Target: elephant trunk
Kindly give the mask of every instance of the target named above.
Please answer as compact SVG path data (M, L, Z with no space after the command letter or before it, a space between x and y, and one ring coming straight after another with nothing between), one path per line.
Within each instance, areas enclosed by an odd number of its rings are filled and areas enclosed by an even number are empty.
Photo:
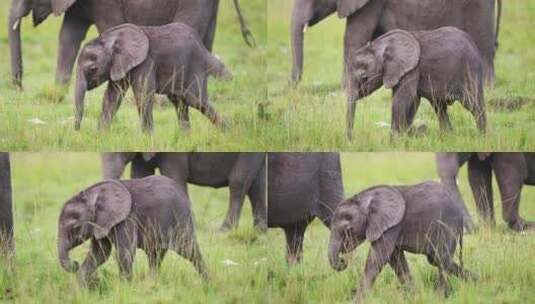
M346 269L347 267L347 263L341 258L340 257L340 253L342 244L342 240L340 236L335 232L331 232L331 234L329 244L329 260L331 267L337 271L342 271Z
M312 16L312 8L309 4L304 8L300 5L304 1L296 1L293 11L292 18L291 33L291 37L292 61L292 71L291 80L293 84L298 83L301 79L303 67L303 46L304 34L303 32L308 23L307 16Z
M291 37L291 44L293 60L291 81L295 84L301 80L303 65L303 49L304 31L307 26L311 26L319 22L336 11L336 1L331 0L323 1L297 0L294 5L292 14Z
M21 18L29 14L30 9L26 1L19 1L13 0L11 6L8 21L8 36L11 58L11 62L12 80L14 85L22 90L22 80L23 68L21 44Z
M87 82L84 75L82 71L78 70L77 77L75 93L75 130L79 130L83 116L84 110L84 103L85 95L87 88Z
M75 272L79 269L79 264L75 261L71 261L69 254L70 249L73 247L68 238L65 234L60 231L58 241L58 253L59 261L64 270L68 272Z

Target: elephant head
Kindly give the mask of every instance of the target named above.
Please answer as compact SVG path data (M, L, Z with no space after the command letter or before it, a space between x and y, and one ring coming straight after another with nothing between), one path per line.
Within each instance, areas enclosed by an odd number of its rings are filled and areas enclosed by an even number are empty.
M306 27L314 25L335 12L338 12L339 18L345 18L352 14L368 3L371 0L296 0L293 8L291 26L291 43L293 60L292 75L292 82L296 83L300 81L302 75L303 63L303 48L304 32Z
M67 201L61 212L58 227L58 252L59 262L66 271L75 273L78 269L78 263L70 260L69 251L78 246L90 238L100 239L107 237L113 227L126 219L130 212L132 203L131 196L127 189L120 183L116 181L104 181L93 186L79 193L71 199Z
M331 267L338 271L344 270L347 266L346 262L340 258L340 254L350 252L366 240L372 243L380 238L385 231L397 225L402 221L405 211L405 201L401 194L396 189L389 187L376 187L360 193L345 201L338 206L334 213L331 229L329 248L329 259Z
M20 29L21 25L21 19L31 13L32 13L33 25L37 26L45 20L50 14L61 15L76 1L74 0L12 0L10 9L8 27L8 33L11 55L12 75L14 83L19 87L21 87L22 75L22 62Z
M104 179L111 179L115 180L120 179L124 172L125 167L131 162L140 154L144 162L148 162L152 161L157 156L157 152L142 152L138 153L134 152L101 152L102 171ZM139 178L133 176L131 178Z
M406 74L417 67L420 56L420 45L413 35L406 31L400 30L394 30L382 36L351 54L349 76L350 74L349 93L353 102L372 93L383 85L389 89L395 87Z
M107 80L118 81L124 78L130 70L141 64L147 57L149 49L149 40L145 33L137 26L130 24L123 24L102 33L99 37L88 42L83 48L78 59L77 76L75 92L75 129L79 130L84 110L84 100L86 91L95 88Z

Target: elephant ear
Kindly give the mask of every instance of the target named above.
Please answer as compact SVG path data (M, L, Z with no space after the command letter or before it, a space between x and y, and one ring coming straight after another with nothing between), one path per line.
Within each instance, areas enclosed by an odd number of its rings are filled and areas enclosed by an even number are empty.
M403 218L405 211L405 201L401 194L395 189L388 187L381 187L373 190L369 199L366 233L366 239L371 242L378 240L383 234L386 231L392 227L400 223Z
M117 81L125 77L128 72L143 62L147 58L149 49L149 42L148 38L141 28L132 24L123 24L103 33L101 38L106 46L112 53L112 61L110 75L111 81Z
M372 43L372 44L377 56L383 60L383 83L386 88L390 89L397 85L403 76L417 67L420 57L420 47L419 43L413 35L406 31L402 30L394 30L382 36Z
M337 5L337 10L339 18L345 18L356 12L357 10L361 8L369 2L371 0L338 0L336 1Z
M67 9L77 1L75 0L52 0L52 10L54 13L54 15L58 16L66 12Z
M126 219L131 210L132 204L132 199L130 194L123 184L117 181L108 180L95 185L87 190L85 194L89 197L88 204L94 215L94 222L96 226L93 231L94 236L97 240L107 236L113 227Z

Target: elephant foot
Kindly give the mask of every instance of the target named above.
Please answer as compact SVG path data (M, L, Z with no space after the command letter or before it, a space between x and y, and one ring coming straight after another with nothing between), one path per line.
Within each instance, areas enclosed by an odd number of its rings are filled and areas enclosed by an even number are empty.
M509 222L508 224L511 229L517 232L521 232L527 230L535 230L535 222L528 222L521 219L518 220L513 222Z
M224 232L222 233L228 232L236 228L238 226L234 224L235 225L226 222L222 224L219 229L219 232Z
M267 224L264 222L260 223L255 224L255 227L258 232L262 233L266 233L267 231Z

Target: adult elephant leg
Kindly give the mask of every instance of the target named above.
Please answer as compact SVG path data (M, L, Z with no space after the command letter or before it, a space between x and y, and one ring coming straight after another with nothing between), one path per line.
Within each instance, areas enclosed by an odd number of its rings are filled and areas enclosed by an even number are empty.
M521 191L525 180L527 176L527 169L524 157L522 153L495 153L492 160L492 167L495 173L501 196L502 204L502 216L510 228L516 231L521 231L529 226L533 226L533 223L526 223L519 213L519 206L521 195Z
M81 43L84 39L91 23L85 19L79 9L74 9L66 12L60 32L59 43L59 50L57 62L56 83L66 86L70 80L73 68Z
M0 256L10 256L14 250L13 229L12 197L11 173L9 153L0 153Z
M133 179L146 177L155 174L155 166L148 161L147 161L140 155L136 155L136 157L132 160L131 167L131 178L134 178Z
M266 173L266 169L264 165L250 187L248 192L248 196L251 203L253 213L254 225L258 229L262 232L267 232L267 200Z
M101 153L102 173L104 179L120 179L128 162L129 162L135 157L136 153L114 152L107 152Z
M363 46L372 39L374 33L378 25L385 2L385 0L374 0L376 1L371 1L358 11L347 17L344 38L344 80L348 80L349 78L347 74L349 65L350 54ZM343 82L344 87L348 88L346 81Z
M285 233L287 245L287 262L289 266L291 266L301 262L302 258L303 247L304 235L306 229L310 221L302 221L283 227Z
M469 181L474 197L479 214L481 220L494 227L496 223L495 221L493 200L492 177L492 173L490 163L488 160L480 160L474 157L469 160L468 165L468 173Z
M464 30L471 36L479 50L483 58L483 72L486 85L493 85L495 80L494 63L496 48L496 41L495 0L477 0L466 2L465 17L465 26Z
M459 207L463 209L464 216L463 221L466 229L469 233L474 229L474 225L458 187L457 182L458 173L460 168L471 156L471 154L465 153L456 153L452 152L446 153L436 153L437 171L440 178L441 182L445 187L448 192L448 194L454 201L460 203Z
M238 226L239 219L245 196L249 191L258 174L259 171L263 164L263 157L256 153L240 153L229 176L230 203L225 219L220 229L223 232Z

